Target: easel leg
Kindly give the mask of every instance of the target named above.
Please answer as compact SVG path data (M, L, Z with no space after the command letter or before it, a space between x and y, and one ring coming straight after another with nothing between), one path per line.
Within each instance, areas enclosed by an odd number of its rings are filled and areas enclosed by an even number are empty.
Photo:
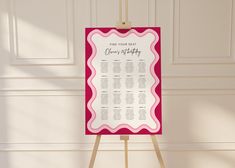
M120 140L124 140L125 146L125 168L128 168L128 144L129 136L120 136Z
M164 162L161 154L160 149L158 144L157 139L155 135L151 135L152 142L154 146L155 151L160 165L162 167L160 168L165 168Z
M97 135L96 137L95 144L94 145L92 154L89 166L89 168L93 168L94 166L95 161L97 153L98 148L100 143L101 135Z

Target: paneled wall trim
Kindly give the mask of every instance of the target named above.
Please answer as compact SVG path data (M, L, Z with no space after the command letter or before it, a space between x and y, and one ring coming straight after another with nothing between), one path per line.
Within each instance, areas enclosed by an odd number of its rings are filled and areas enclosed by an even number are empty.
M0 144L0 151L91 151L93 148L93 143L57 143L37 144L30 143L24 144L19 144L15 143L11 144L7 143L9 144ZM159 143L160 147L161 150L166 151L231 151L235 150L235 143L226 142L222 143L211 142L209 143L202 143L196 142L198 143ZM153 151L154 149L151 142L130 142L129 145L129 150L134 151ZM99 150L104 151L118 151L123 150L123 143L119 142L111 142L113 143L105 142L101 142L99 149Z
M219 1L209 0L201 0L197 1L193 0L174 0L174 13L173 17L174 23L174 30L173 53L172 64L213 64L217 63L222 64L234 64L235 58L235 44L234 46L235 38L235 5L234 0Z
M51 129L44 125L39 137L21 136L17 134L19 130L12 131L10 136L2 135L3 139L0 143L0 152L29 151L91 151L93 147L93 137L85 137L84 132L84 63L84 27L115 26L118 19L118 0L52 0L46 1L34 0L5 0L8 4L9 9L10 35L10 63L4 62L0 77L0 100L1 110L5 113L0 113L0 117L2 130L7 132L9 122L14 126L24 125L23 130L29 131L31 135L43 125L39 120L42 115L49 125L54 122ZM167 130L160 139L160 148L165 151L235 151L235 145L233 131L234 127L233 123L234 111L233 103L235 95L235 44L235 0L129 0L131 8L129 16L133 26L156 26L156 19L162 28L162 45L163 53L162 57L163 81L164 114L163 118L165 123L163 128ZM139 141L135 139L130 141L129 149L133 151L152 151L153 147L148 139ZM99 149L109 151L119 151L123 149L123 143L117 140L110 139L102 142ZM223 126L222 130L230 130L226 132L210 134L212 127L217 126L220 120ZM211 126L207 128L203 127L202 137L197 131L197 126L201 124L195 121L198 116L198 120L206 126ZM72 131L63 139L63 134L54 130L58 129L58 121L64 122L59 129L64 130L64 132ZM186 134L178 135L180 128L191 127ZM166 50L170 50L174 54L165 54ZM183 138L178 141L170 138L177 137ZM31 105L32 110L27 107L22 105ZM211 119L212 115L211 125L206 122ZM19 118L23 113L28 114ZM55 99L61 100L59 104ZM190 135L193 130L195 134ZM45 139L48 135L52 136ZM202 108L206 110L201 112ZM182 106L178 105L183 102ZM221 100L221 104L217 103Z
M117 22L118 22L118 1L114 1L106 0L102 3L101 4L99 0L90 0L91 6L91 10L90 21L91 25L89 25L95 27L104 26L115 27ZM132 26L155 26L156 24L156 8L157 0L145 0L147 1L139 0L129 0L129 6L131 6L129 9L129 19L131 22ZM142 12L142 14L140 15L136 15L136 11L134 10L138 10ZM133 9L132 6L136 6Z
M58 64L61 65L74 64L74 0L64 0L59 2L53 0L48 2L46 5L44 1L38 1L22 0L24 1L9 0L8 3L10 11L9 10L10 34L11 60L11 64L22 65L54 65Z

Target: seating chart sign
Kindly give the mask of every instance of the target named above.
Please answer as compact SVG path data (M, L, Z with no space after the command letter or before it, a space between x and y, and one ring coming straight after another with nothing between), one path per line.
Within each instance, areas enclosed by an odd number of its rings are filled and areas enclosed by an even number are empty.
M160 27L140 27L128 29L128 30L112 28L86 28L86 58L85 62L86 74L85 82L86 86L85 99L86 121L86 134L162 134L161 113L161 71L160 48Z

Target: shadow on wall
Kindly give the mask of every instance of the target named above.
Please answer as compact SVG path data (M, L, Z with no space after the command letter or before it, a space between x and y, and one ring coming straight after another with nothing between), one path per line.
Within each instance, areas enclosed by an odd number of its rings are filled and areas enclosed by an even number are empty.
M24 102L23 99L28 95L21 95L21 91L11 90L4 90L9 87L7 83L9 79L15 79L2 77L10 74L8 73L14 71L36 79L39 78L43 82L50 82L45 78L40 78L44 75L53 78L59 75L55 73L56 68L61 69L59 65L55 66L39 65L31 66L29 61L29 66L17 66L11 65L9 61L12 56L10 51L9 32L12 32L12 26L9 27L9 19L11 19L7 10L8 8L8 0L0 0L0 167L7 168L13 168L13 165L17 163L18 154L11 158L11 154L16 152L16 151L10 151L5 150L9 144L7 143L16 143L16 147L27 144L36 144L34 145L42 144L49 145L50 143L61 144L56 142L49 142L41 142L42 138L35 142L30 141L36 137L37 137L37 128L43 123L48 126L48 130L52 128L56 130L57 125L49 120L43 120L35 112L35 116L28 112L28 105L24 104L16 110L15 107L10 106L10 111L7 107L10 105L14 105L14 101ZM28 41L24 44L29 44L27 46L28 52L24 50L26 54L42 50L43 48L50 49L50 45L46 46L44 42L33 38L37 36L37 31L47 32L53 45L53 41L59 41L58 45L63 44L63 34L54 31L48 27L43 27L43 25L37 24L41 22L30 18L19 18L29 24L23 25L27 35ZM41 165L46 165L58 168L63 165L56 165L57 161L52 159L53 157L47 159L36 149L31 149L34 151L25 151L21 149L17 149L17 153L22 151L20 158L27 158L33 162L37 162ZM17 127L20 122L15 125L14 121L17 117L18 122L24 118L27 124L31 122L35 129L35 133L31 131L27 132L27 128L22 131L21 126ZM84 120L84 112L77 109L76 114L70 113L71 117L78 119L74 127L79 128L83 127L81 120ZM67 142L76 145L76 143L83 143L89 141L87 137L81 136L82 132L72 129L73 133L78 139L74 142ZM61 88L62 91L67 86L73 86L74 84L72 80L68 82L65 79L63 82L57 83L49 83L56 88ZM83 158L77 158L72 160L71 161L73 165L79 165L86 160ZM37 95L31 99L35 105L38 105L37 99L44 100ZM76 106L85 104L82 102L77 103L70 103L78 109L83 109ZM42 106L50 105L49 103L41 100ZM49 150L43 149L45 153L53 154L54 152ZM62 54L52 50L47 50L52 52L52 54ZM57 132L62 132L65 130L57 128ZM69 69L69 66L62 65L60 66ZM35 28L35 32L34 30L29 31L30 28ZM25 141L23 143L21 137L24 137ZM55 118L51 118L51 121L55 121ZM50 136L46 133L45 131L45 136ZM24 88L23 86L19 86L20 88ZM30 130L34 129L31 126ZM54 71L50 71L51 68ZM42 91L42 97L44 92ZM72 136L70 139L74 139ZM64 152L67 152L66 148ZM37 112L40 113L39 109ZM59 153L62 154L61 150Z
M4 88L4 80L0 79L0 164L1 164L0 166L3 167L9 168L8 163L8 153L6 152L4 152L4 148L3 147L5 143L7 143L8 138L7 121L7 110L6 106L5 97L1 94L3 94L2 88ZM4 67L2 66L0 66L0 76L2 75ZM1 28L0 29L0 36L1 34ZM0 49L1 51L1 46ZM1 24L0 26L1 27Z
M167 167L204 167L202 168L213 167L220 165L230 168L235 167L235 158L231 156L234 150L222 150L216 149L222 147L218 144L232 144L235 140L234 134L230 134L235 131L235 126L234 122L235 116L234 112L235 108L233 103L234 95L219 95L207 94L193 93L195 94L180 95L169 95L163 99L164 107L163 105L164 114L163 112L164 126L164 139L171 144L182 145L186 145L187 150L179 151L170 151L165 155L165 159L167 159ZM194 145L199 146L198 149L193 146ZM188 144L193 147L187 147ZM223 147L227 147L222 145Z

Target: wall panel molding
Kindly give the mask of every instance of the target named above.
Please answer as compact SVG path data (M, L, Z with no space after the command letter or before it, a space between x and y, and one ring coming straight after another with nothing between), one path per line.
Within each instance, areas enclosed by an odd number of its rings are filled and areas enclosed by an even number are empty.
M93 148L94 143L39 143L5 143L1 143L0 146L0 151L6 152L15 151L25 151L23 152L32 151L91 151ZM161 143L160 141L159 145L161 150L164 151L235 151L235 142L211 142L177 143ZM143 142L129 142L129 147L128 147L130 151L155 151L151 142L145 142L147 141ZM121 142L101 142L99 149L101 151L123 151L123 143Z
M168 90L166 89L183 90L234 90L235 88L235 78L227 77L220 77L222 78L216 77L197 77L199 78L192 77L194 78L188 77L175 77L169 78L165 77L167 78L163 78L162 82L163 82L162 88Z
M173 47L172 64L234 64L235 62L235 47L234 43L235 39L234 33L235 34L234 30L235 14L235 5L234 0L230 0L230 7L231 7L227 12L230 10L230 26L228 26L230 30L229 31L230 36L229 43L229 50L227 55L220 55L215 57L212 55L208 56L204 56L203 52L202 55L197 55L196 57L190 56L185 56L181 55L180 50L180 49L182 45L181 40L181 36L183 32L181 30L181 24L183 24L181 19L181 15L180 13L182 9L181 8L183 1L181 0L173 0L174 4L173 5L173 11L174 9L173 16L173 23L174 21L173 30ZM218 24L224 24L219 22L218 22Z
M1 86L0 91L58 91L56 90L63 91L80 90L84 90L84 79L82 78L62 78L64 79L58 78L33 78L11 78L9 79L0 79Z
M59 90L60 89L56 90L0 90L0 96L3 97L14 97L19 96L23 97L32 96L30 97L37 96L56 96L54 97L61 96L79 96L84 97L85 95L85 90L83 89L75 89L69 90L63 89ZM173 96L210 96L217 95L217 96L221 95L225 95L229 96L230 95L234 96L235 94L235 89L233 90L212 90L192 89L163 89L162 92L162 96L166 97Z
M1 91L50 91L57 90L61 91L66 90L84 90L85 88L84 82L84 78L66 78L62 79L58 78L29 78L17 79L12 78L14 79L0 79L0 83L2 84ZM227 90L227 91L235 89L235 78L226 77L222 78L204 77L206 78L200 77L202 78L179 77L175 77L177 78L163 78L163 90L219 90Z
M147 2L145 1L141 2L143 3L147 3L147 7L146 10L148 18L147 21L147 25L144 26L155 26L156 24L156 6L157 0L147 0ZM98 4L99 2L102 3L98 0L90 0L91 15L90 16L90 26L95 27L100 26L100 23L98 23L98 19L100 15L99 16ZM116 5L115 6L111 6L109 7L114 9L111 11L117 11L116 16L118 16L118 8L119 10L118 2L115 2ZM113 19L115 24L113 25L108 25L111 27L115 27L117 22L118 22L118 17L114 18ZM131 20L129 16L129 20L132 24L132 26L136 24ZM136 2L134 1L129 1L129 4L133 2ZM139 16L137 15L133 16L135 17ZM130 17L130 13L129 11L129 15Z
M22 97L26 97L30 96L32 97L41 96L45 97L50 96L56 97L61 96L77 96L84 97L85 95L85 91L83 90L79 90L79 89L77 90L46 90L48 91L42 90L38 90L36 91L32 90L24 91L20 90L10 91L0 91L0 97L15 97L19 96Z
M19 54L19 42L18 35L19 37L18 24L18 16L15 4L15 0L8 0L10 12L9 11L10 18L9 16L10 28L10 35L11 43L10 41L11 49L11 63L14 65L70 65L75 64L74 59L75 59L74 52L74 10L75 12L74 5L74 0L65 0L65 5L64 5L66 13L65 19L66 17L66 19L65 23L61 23L66 25L66 46L67 50L66 55L62 56L64 57L59 57L56 55L44 57L43 56L37 57L35 56L25 57Z

